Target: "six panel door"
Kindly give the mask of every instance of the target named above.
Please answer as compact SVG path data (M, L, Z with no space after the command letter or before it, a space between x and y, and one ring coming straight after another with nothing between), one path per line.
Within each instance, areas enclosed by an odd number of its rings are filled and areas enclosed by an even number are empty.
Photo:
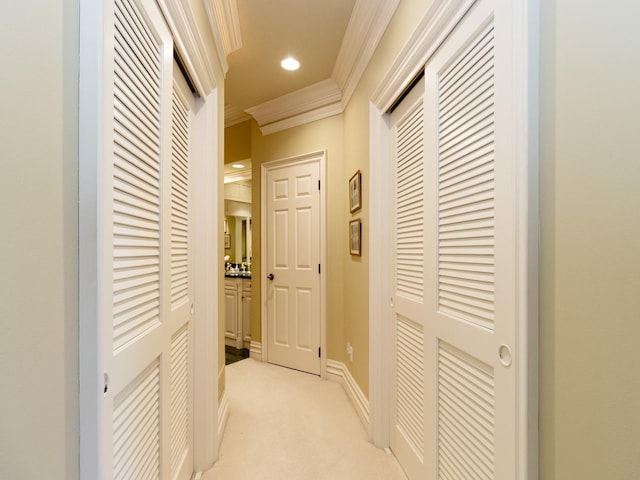
M267 277L263 281L267 282L267 356L269 362L320 375L320 276L319 267L320 259L319 160L267 170L267 223L266 227L267 243Z

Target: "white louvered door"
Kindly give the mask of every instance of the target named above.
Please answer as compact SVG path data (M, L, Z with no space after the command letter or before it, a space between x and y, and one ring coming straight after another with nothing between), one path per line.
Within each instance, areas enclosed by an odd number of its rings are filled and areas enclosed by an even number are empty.
M516 291L516 181L514 136L515 112L511 18L512 2L505 0L479 0L425 67L426 148L431 167L426 169L427 223L431 226L427 243L431 246L426 269L429 274L426 356L427 360L427 462L430 474L426 478L449 479L509 479L518 477L515 463L517 443L515 428L516 370L512 362L515 357Z
M113 57L105 56L106 83L113 88L112 100L104 108L114 121L105 126L105 149L103 165L102 265L103 359L107 388L104 399L102 479L143 480L149 479L182 480L190 478L193 471L192 433L193 354L192 341L192 286L190 268L190 200L189 151L192 98L179 75L174 78L172 40L156 4L150 0L116 0L111 4L113 23L105 26L105 44L113 48Z
M392 448L410 479L497 480L517 478L516 386L516 240L516 222L515 113L513 63L513 2L506 0L478 0L425 66L423 102L415 89L391 116L396 142L396 209L394 394L392 400Z
M170 310L168 314L168 332L170 336L169 395L170 422L169 426L170 470L172 480L190 480L193 470L193 320L193 305L191 207L191 132L194 98L175 60L173 67L173 87L171 103L171 148L170 169L165 176L165 192L169 205L169 218L165 215L165 221L170 230L165 230L165 238L169 238L170 247L166 249L165 265L170 265Z
M425 419L424 350L426 311L425 299L426 293L425 259L426 251L425 239L424 128L424 110L423 106L424 82L420 81L403 100L391 116L395 173L395 246L393 348L393 380L394 392L392 396L391 449L411 479L423 478L425 473L424 452L425 437L424 426Z

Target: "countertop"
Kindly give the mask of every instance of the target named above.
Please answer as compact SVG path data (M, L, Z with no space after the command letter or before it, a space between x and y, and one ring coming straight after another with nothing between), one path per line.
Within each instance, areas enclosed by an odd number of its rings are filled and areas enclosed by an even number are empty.
M225 272L225 278L240 278L251 279L251 272Z

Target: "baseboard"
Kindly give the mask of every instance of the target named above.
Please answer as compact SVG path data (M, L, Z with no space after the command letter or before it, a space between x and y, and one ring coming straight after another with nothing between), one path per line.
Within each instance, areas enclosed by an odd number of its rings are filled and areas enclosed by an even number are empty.
M225 428L226 428L229 412L229 406L228 397L226 391L225 391L219 403L218 410L218 432L217 441L218 443L217 448L219 452L219 450Z
M369 404L368 400L360 388L347 367L344 363L329 359L327 359L327 380L339 383L341 383L365 427L368 432L369 426Z
M203 472L195 472L193 475L192 480L201 480Z
M261 342L251 341L250 346L250 358L254 359L258 361L262 361L262 344Z

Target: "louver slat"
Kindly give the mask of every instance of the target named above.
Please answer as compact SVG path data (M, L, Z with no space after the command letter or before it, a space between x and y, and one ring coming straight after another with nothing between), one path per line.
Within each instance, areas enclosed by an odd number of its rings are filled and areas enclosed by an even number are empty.
M423 148L423 106L421 101L397 126L396 148L397 150L396 173L396 294L422 303L424 295L424 223Z
M489 24L439 77L438 196L438 308L440 313L462 319L490 330L494 329L494 280L495 232L494 209L495 196L494 173L494 81L493 26Z
M174 310L189 300L189 279L188 275L189 261L189 252L188 248L189 236L189 124L188 106L183 103L174 85L172 110L171 187L171 305Z
M113 435L113 480L150 480L159 478L160 472L160 366L157 360L125 388L114 400Z
M440 342L438 352L438 464L439 478L491 480L495 478L495 429L494 386L493 371L491 367L447 344Z
M396 392L397 418L396 425L404 434L406 440L412 447L418 457L423 461L424 439L423 429L424 421L424 375L423 371L424 343L424 333L422 329L402 317L398 317L397 325Z
M114 197L113 226L113 269L114 280L113 303L113 349L117 351L160 322L160 277L160 132L159 49L135 4L123 0L116 2L115 15L114 145L113 192Z
M171 456L171 470L174 475L179 471L190 446L189 409L189 340L189 333L188 326L186 325L174 335L171 342L171 364L170 387L171 417L170 424L171 432L170 436L171 440L170 446Z

